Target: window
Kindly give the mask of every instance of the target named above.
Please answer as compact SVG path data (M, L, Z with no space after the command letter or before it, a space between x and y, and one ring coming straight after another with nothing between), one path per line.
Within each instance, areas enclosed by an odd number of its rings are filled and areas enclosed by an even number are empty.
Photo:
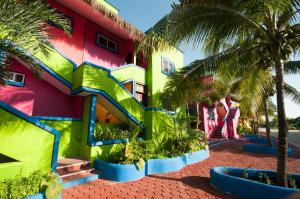
M113 52L118 52L118 43L99 33L96 33L96 44L101 47L105 49L109 50Z
M137 83L136 86L136 91L135 95L136 99L140 102L145 106L147 106L147 90L146 86L145 86L141 84Z
M164 73L166 75L171 75L176 72L175 64L167 59L163 57L162 56L161 69L162 73Z
M72 33L73 33L73 28L74 22L72 17L67 16L62 13L58 11L55 11L58 13L64 16L66 19L67 20L69 21L71 27L70 28L69 32ZM49 19L48 22L48 24L52 26L61 30L63 30L62 26L58 24L57 24L53 21Z
M122 83L125 88L133 95L134 95L134 91L135 81L133 80L128 80L126 81L125 81Z
M8 72L7 74L7 78L5 79L5 83L9 85L18 86L24 86L25 79L25 75L20 73L12 72Z

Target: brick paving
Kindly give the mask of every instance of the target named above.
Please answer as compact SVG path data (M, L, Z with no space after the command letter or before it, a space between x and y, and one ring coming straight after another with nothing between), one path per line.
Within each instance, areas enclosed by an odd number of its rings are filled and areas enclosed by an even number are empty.
M228 166L248 168L252 167L262 169L276 169L276 157L267 155L244 153L241 146L246 142L242 140L238 140L214 147L210 149L210 157L206 160L199 163L188 166L177 172L170 173L168 174L147 176L140 180L134 182L122 183L118 183L100 179L92 182L65 189L63 190L62 197L64 199L123 199L152 199L167 198L178 199L176 198L193 199L197 198L204 199L213 199L217 198L232 199L236 197L221 192L210 186L209 179L209 169L216 166ZM289 159L289 172L296 173L300 173L300 152L299 148L296 148L295 155Z

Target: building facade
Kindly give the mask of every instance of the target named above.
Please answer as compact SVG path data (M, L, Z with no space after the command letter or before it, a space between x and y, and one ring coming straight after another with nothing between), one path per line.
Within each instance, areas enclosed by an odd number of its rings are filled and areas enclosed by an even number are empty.
M164 118L168 118L174 113L163 106L161 95L168 77L183 65L183 53L175 47L165 52L154 52L148 57L137 51L137 45L145 34L127 22L118 15L118 9L103 0L86 1L82 0L71 1L63 0L49 0L48 3L70 21L72 26L69 35L62 30L60 26L49 20L47 25L51 27L50 32L56 36L50 40L54 47L50 51L50 55L46 57L37 53L32 55L40 69L39 75L34 74L23 60L16 58L9 69L9 77L0 89L0 179L20 175L25 175L36 169L56 169L58 159L63 158L80 158L92 161L96 158L100 157L104 159L118 143L125 142L127 140L96 140L94 136L95 129L101 125L117 126L124 123L142 126L141 138L150 139L158 132Z

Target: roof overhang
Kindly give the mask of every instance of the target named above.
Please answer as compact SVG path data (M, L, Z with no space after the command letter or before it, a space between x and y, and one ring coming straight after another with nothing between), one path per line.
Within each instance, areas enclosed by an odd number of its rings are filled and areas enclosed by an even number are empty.
M124 39L140 40L144 37L144 33L138 29L134 26L125 21L123 18L118 15L107 9L96 0L72 0L72 2L69 0L55 0L58 2L68 8L76 12L92 21L97 24L103 27L114 34Z

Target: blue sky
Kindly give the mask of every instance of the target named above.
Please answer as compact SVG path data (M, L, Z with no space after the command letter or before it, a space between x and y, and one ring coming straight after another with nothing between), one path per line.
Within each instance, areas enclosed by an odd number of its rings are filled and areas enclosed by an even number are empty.
M175 0L116 0L108 0L119 9L119 13L121 16L141 30L144 31L148 30L151 27L160 19L169 12L171 8L170 5L174 2L178 2ZM185 64L189 63L196 59L202 58L203 56L201 52L201 46L197 49L187 46L181 46L181 48L184 52L185 56ZM285 102L286 108L286 112L288 117L300 117L300 105L296 105L287 98ZM285 78L288 83L295 87L300 91L300 73L299 75L289 76ZM274 97L274 102L276 101Z

